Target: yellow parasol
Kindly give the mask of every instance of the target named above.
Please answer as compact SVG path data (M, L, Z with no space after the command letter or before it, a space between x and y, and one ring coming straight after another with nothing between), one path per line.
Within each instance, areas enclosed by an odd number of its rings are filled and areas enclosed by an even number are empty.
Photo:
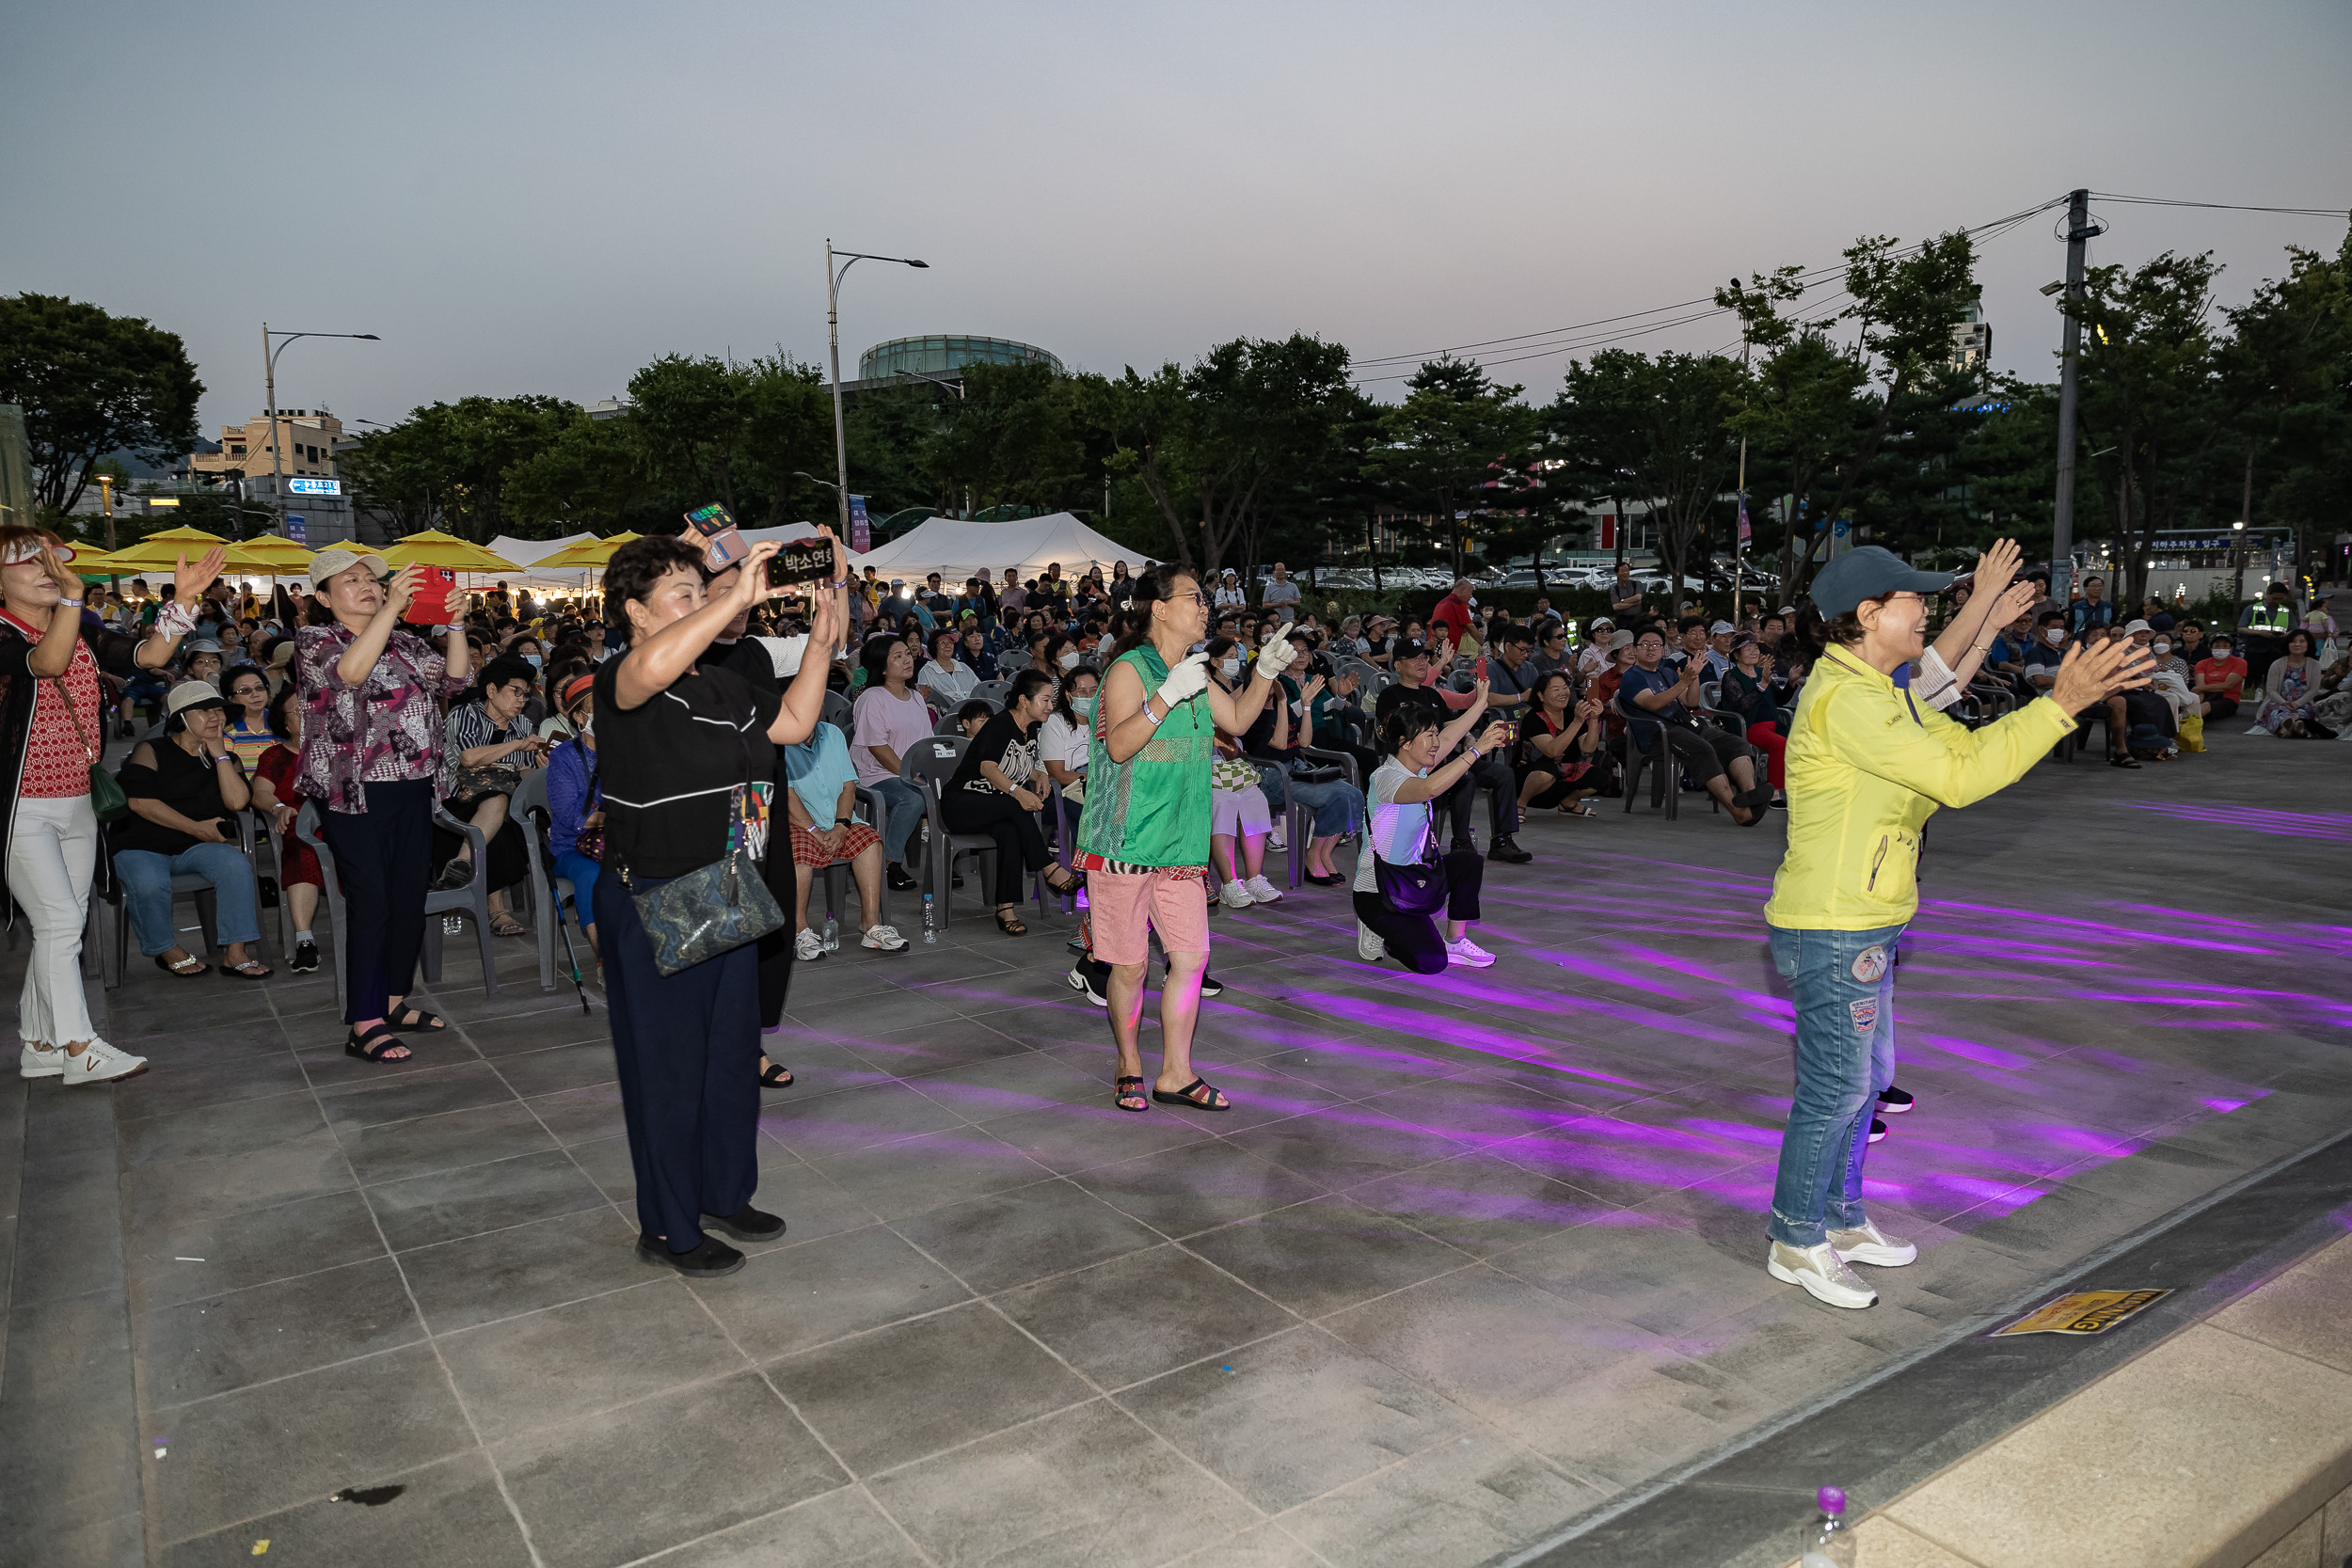
M182 553L195 561L215 546L227 546L230 542L218 535L193 527L182 526L157 532L112 553L78 551L74 566L77 572L112 574L172 570Z
M476 572L524 572L524 568L487 549L434 529L406 536L379 554L394 568L417 564Z
M641 537L638 533L626 531L607 538L577 541L533 563L531 571L596 569L605 567L613 554L622 546Z
M301 576L307 574L313 551L302 544L276 535L265 535L230 545L228 569L234 571L267 572L274 576Z

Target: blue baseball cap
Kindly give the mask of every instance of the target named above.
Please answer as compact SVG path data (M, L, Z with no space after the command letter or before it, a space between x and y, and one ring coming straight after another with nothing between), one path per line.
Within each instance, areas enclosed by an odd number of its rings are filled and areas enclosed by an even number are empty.
M1813 579L1810 592L1816 607L1826 619L1853 610L1864 601L1900 592L1929 594L1940 592L1953 583L1955 574L1919 571L1890 551L1878 546L1858 546L1834 559Z

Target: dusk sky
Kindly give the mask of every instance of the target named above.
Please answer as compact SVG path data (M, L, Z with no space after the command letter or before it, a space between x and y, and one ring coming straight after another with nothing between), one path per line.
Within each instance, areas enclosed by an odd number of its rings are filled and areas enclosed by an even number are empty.
M0 14L0 147L7 152L0 291L66 293L182 333L206 384L205 430L261 409L260 325L381 334L381 343L297 342L280 359L279 403L389 421L432 400L536 391L593 402L663 352L824 355L822 243L927 259L926 273L861 262L844 287L843 358L889 337L944 330L1020 338L1096 372L1188 358L1223 338L1315 332L1370 359L1525 334L1694 299L1732 276L1792 261L1827 267L1858 233L1915 238L2013 214L2072 188L2219 202L2352 207L2352 7L2341 0L1966 5L130 5L78 0ZM2280 268L2288 243L2334 250L2345 226L2336 219L2103 204L2093 261L2137 262L2167 248L2216 251L2227 303ZM2057 318L2035 290L2063 269L2048 213L1991 242L1981 266L1998 367L2047 375ZM1629 347L1717 350L1737 336L1720 318L1630 341ZM1565 353L1496 367L1549 400Z

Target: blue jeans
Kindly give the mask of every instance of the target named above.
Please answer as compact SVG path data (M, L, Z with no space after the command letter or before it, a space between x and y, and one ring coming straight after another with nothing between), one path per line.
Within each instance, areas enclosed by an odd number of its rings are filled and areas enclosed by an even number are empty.
M1365 820L1365 802L1359 790L1343 780L1311 783L1293 779L1281 766L1259 763L1263 789L1275 812L1284 811L1292 795L1313 816L1312 837L1329 838L1357 832Z
M869 785L881 801L885 821L878 825L882 833L886 860L904 868L907 845L927 813L923 787L900 779L884 779Z
M260 936L255 888L250 866L237 844L199 844L173 855L135 849L117 852L113 865L122 886L129 916L145 957L160 956L178 944L172 915L172 878L189 872L205 878L216 892L216 939L223 944L258 942Z
M1773 1239L1800 1248L1820 1244L1829 1228L1849 1229L1863 1225L1862 1171L1874 1097L1892 1083L1895 1045L1892 1002L1894 955L1903 926L1859 931L1770 927L1771 949L1777 972L1791 981L1796 1020L1796 1088L1780 1155L1768 1231Z

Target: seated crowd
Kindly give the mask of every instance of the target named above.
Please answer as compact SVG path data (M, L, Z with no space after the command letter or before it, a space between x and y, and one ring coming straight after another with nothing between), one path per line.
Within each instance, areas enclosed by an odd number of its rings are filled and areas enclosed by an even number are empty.
M347 908L348 1050L370 1060L397 1059L443 1022L405 999L424 896L480 887L489 933L517 939L529 930L509 897L532 877L533 835L551 887L566 886L595 965L604 952L596 895L605 866L603 783L596 733L598 676L638 634L594 598L534 599L503 584L453 609L453 626L411 626L401 617L415 584L364 551L321 551L308 594L229 583L217 557L182 567L161 593L83 588L52 535L0 529L0 678L10 679L8 713L32 736L11 802L19 857L9 876L36 933L42 999L27 982L25 1068L97 1081L138 1069L63 1001L59 954L77 945L92 882L120 902L142 954L173 977L267 978L259 949L262 896L285 902L291 970L316 971L327 847ZM1279 570L1254 610L1235 584L1210 583L1207 680L1231 692L1277 639L1296 650L1253 722L1214 736L1211 908L1236 911L1283 901L1267 851L1295 858L1292 885L1351 890L1361 956L1425 972L1494 961L1470 937L1484 861L1532 861L1518 837L1530 812L1594 819L1594 800L1637 789L1703 791L1733 826L1754 826L1785 799L1784 750L1800 692L1827 644L1810 608L1749 607L1738 622L1630 608L1577 626L1540 599L1524 618L1478 603L1466 579L1425 618L1373 614L1321 621ZM942 836L993 846L988 902L1004 935L1025 936L1025 889L1086 901L1070 863L1101 678L1136 579L1115 569L914 585L866 573L848 594L850 626L813 733L775 753L785 847L768 873L789 925L779 962L819 960L838 946L834 915L810 916L817 878L845 871L857 887L861 947L903 954L911 944L882 914L888 894L922 890ZM2205 723L2241 719L2280 737L2329 738L2352 715L2344 641L2322 610L2297 616L2281 584L2238 626L2209 629L2157 604L2121 623L2093 578L2070 608L2042 602L2030 577L1971 620L1965 583L1950 594L1946 624L1985 627L1956 675L1927 696L1965 719L1989 718L2048 689L2068 643L2129 638L2155 655L2156 680L2084 714L2118 768L2202 750ZM797 677L809 641L802 609L790 600L745 606L697 657L770 690ZM114 716L136 739L115 776L127 809L87 829L68 807ZM1376 865L1446 867L1443 905L1406 914L1375 878ZM211 890L215 962L192 954L175 929L175 879ZM783 973L763 958L766 1027L777 1026ZM1086 958L1071 981L1099 1004L1104 968ZM955 739L952 766L916 768L937 736ZM760 1082L781 1086L791 1075L763 1057ZM734 586L728 571L707 584L713 601ZM256 844L272 851L273 876L257 873Z

